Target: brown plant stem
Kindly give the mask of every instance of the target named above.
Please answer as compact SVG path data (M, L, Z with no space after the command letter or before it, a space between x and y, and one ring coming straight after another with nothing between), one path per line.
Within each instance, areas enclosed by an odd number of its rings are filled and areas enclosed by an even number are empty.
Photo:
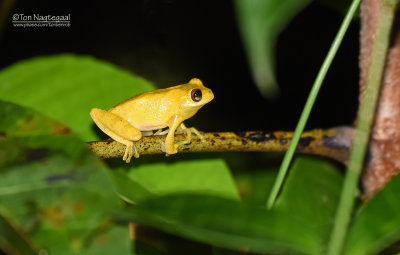
M189 144L179 146L178 152L205 152L228 151L252 151L256 152L267 151L273 151L278 152L286 150L294 132L276 131L267 132L263 131L248 131L244 132L210 132L202 133L203 139L195 135ZM352 127L338 127L324 130L320 129L309 130L303 133L297 148L297 152L325 156L346 164L353 136L354 131ZM101 158L122 158L125 150L125 145L112 140L91 142L88 143L89 148ZM161 145L165 140L165 136L145 136L136 143L136 147L140 155L153 154L165 154L161 149ZM178 143L184 141L185 135L175 135L175 142Z
M369 198L384 186L394 175L398 174L400 167L400 63L400 27L398 22L392 27L392 40L387 54L380 94L369 146L369 157L366 163L362 180L365 198ZM360 67L361 71L360 82L360 96L365 92L365 84L367 80L368 69L371 62L372 46L376 41L381 39L377 36L378 30L378 25L382 15L387 15L382 12L383 5L387 2L374 0L364 0L361 6L361 22L360 45ZM376 72L376 70L371 71Z

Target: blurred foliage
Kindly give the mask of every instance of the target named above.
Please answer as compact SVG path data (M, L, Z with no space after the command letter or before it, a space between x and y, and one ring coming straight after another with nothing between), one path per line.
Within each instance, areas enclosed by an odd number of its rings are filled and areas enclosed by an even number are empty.
M333 219L341 187L342 178L335 166L322 160L317 160L313 158L299 158L292 167L290 176L276 208L268 212L266 208L242 203L238 201L205 195L177 194L147 200L132 206L119 213L117 217L121 219L128 219L156 226L170 232L179 234L216 245L234 249L280 254L323 254L329 236L331 225L326 223Z
M3 208L0 208L0 248L7 254L19 253L20 254L37 254L38 250L32 243L29 237L28 237L22 232L21 228L6 212Z
M370 201L361 207L358 211L354 219L354 222L350 229L345 248L345 254L350 254L354 255L363 254L378 254L388 246L397 242L400 240L400 204L398 196L400 189L400 176L396 176L389 184ZM393 248L391 254L398 254L400 246Z
M1 219L13 225L13 221L17 222L21 233L29 235L37 247L53 254L68 254L85 251L85 254L96 254L95 250L107 250L115 248L125 253L130 249L126 230L112 223L108 216L109 212L119 207L121 203L117 199L105 167L100 162L88 149L79 138L71 134L65 126L33 111L4 101L0 101L0 116L4 116L0 122L0 203L9 216ZM11 246L18 250L23 248L11 238L12 232L2 233L3 238L10 241Z
M273 0L265 1L243 0L236 0L235 2L237 19L242 39L254 80L260 91L265 96L271 98L275 98L279 90L275 76L275 45L279 34L283 29L296 14L310 2L310 0Z

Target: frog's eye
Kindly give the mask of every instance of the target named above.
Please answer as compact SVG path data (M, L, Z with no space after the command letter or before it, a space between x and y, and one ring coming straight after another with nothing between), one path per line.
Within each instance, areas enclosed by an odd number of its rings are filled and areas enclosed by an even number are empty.
M199 89L193 89L191 92L191 99L195 102L199 102L202 98L202 91Z

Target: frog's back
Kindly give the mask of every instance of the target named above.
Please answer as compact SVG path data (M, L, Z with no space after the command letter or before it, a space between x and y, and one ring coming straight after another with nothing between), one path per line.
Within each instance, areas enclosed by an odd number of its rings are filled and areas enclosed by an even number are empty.
M168 121L175 111L178 104L175 100L179 99L174 94L176 86L170 88L151 91L137 95L120 103L109 110L111 112L129 121L135 127L142 131L155 130L168 126Z

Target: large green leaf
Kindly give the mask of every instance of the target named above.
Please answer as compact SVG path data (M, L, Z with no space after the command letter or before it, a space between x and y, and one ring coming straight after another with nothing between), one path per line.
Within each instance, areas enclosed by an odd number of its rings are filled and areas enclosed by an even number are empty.
M242 39L247 55L254 80L261 92L266 96L273 97L278 90L275 77L275 46L278 34L294 16L298 12L311 1L309 0L236 0L235 2L237 19Z
M118 208L120 204L106 169L81 140L72 134L65 126L25 108L9 103L0 100L0 166L0 203L16 222L23 227L22 231L28 234L39 248L43 249L52 254L71 254L75 253L96 254L96 250L102 249L109 250L120 250L122 255L129 251L127 230L123 231L108 220L109 212ZM14 233L1 231L6 240Z
M312 157L302 157L296 159L291 167L290 174L286 182L285 187L276 205L275 210L283 214L290 214L310 230L314 235L314 241L318 243L321 249L320 254L324 254L327 243L329 239L339 199L342 182L342 176L337 167L330 162Z
M315 159L301 158L295 162L285 187L276 207L271 211L237 201L216 196L195 194L177 194L141 201L124 211L117 213L117 218L151 225L176 234L222 247L260 252L287 254L324 254L326 242L329 235L339 195L342 178L336 167L330 163Z
M94 140L98 138L93 128L93 123L89 115L90 108L96 107L106 109L134 95L154 88L150 83L108 63L88 56L78 56L65 54L46 57L39 57L19 62L5 69L0 72L0 99L10 101L21 105L30 107L48 116L65 124L85 140Z
M152 199L146 200L116 214L117 219L123 219L151 225L166 231L204 242L223 247L261 252L284 253L298 253L317 254L318 248L304 231L301 225L289 217L282 217L274 212L269 212L261 207L255 207L235 201L215 196L195 194L174 194Z
M400 176L396 176L389 184L370 201L362 207L356 216L350 229L345 247L345 254L358 255L377 254L384 249L395 242L400 240L400 201L399 197L400 191Z
M185 192L195 193L212 194L235 199L239 198L234 182L225 163L219 159L201 159L197 160L185 160L172 163L156 163L142 166L140 165L130 171L129 176L133 179L139 181L144 186L156 194L163 195L170 193Z
M118 193L122 199L129 203L134 203L140 200L148 198L157 195L151 191L151 187L146 186L140 179L133 177L129 177L125 171L121 169L115 169L110 173L117 189Z
M94 58L71 55L56 55L56 56L36 58L18 63L5 69L0 72L0 97L17 103L31 107L66 124L85 140L98 140L98 130L94 125L89 115L91 107L106 109L134 95L155 88L150 84L137 76L123 71L112 65ZM155 164L145 164L141 165L131 172L131 179L127 180L126 174L121 171L113 174L113 179L118 191L122 197L132 202L145 198L152 193L160 193L184 191L208 191L226 196L237 196L237 192L232 180L229 169L221 159L206 160L189 160L168 164L161 163ZM178 154L170 157L179 157Z
M259 206L264 206L267 200L270 189L272 186L276 177L277 168L273 168L269 169L249 169L245 171L235 174L235 180L243 202L244 202Z

